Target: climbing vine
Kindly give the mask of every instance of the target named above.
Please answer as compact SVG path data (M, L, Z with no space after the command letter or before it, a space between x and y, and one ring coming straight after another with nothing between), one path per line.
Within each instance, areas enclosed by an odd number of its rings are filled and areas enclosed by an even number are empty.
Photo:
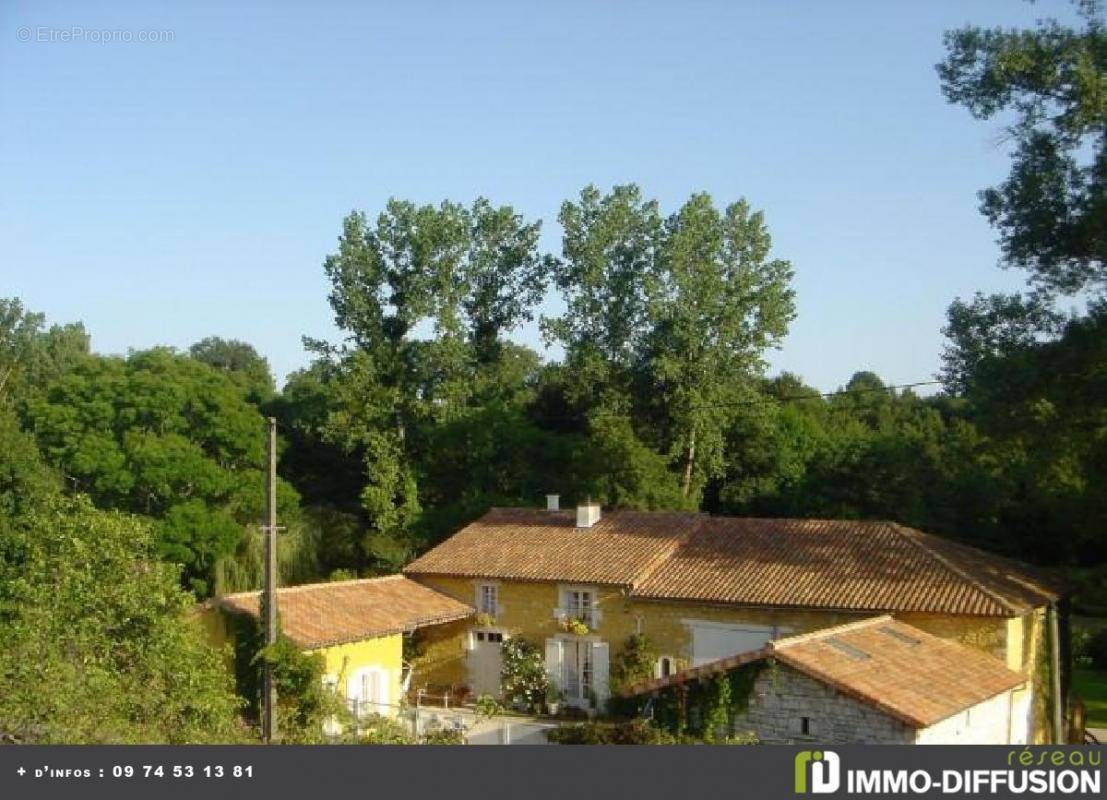
M656 724L678 737L691 737L698 740L712 742L730 739L732 723L735 716L747 710L754 683L764 666L763 662L752 662L708 680L676 684L662 689L649 706Z
M637 633L629 636L622 649L612 658L609 677L611 693L608 708L613 715L631 717L636 716L641 710L643 699L639 696L623 697L624 690L635 684L652 678L656 655L648 639L644 634Z

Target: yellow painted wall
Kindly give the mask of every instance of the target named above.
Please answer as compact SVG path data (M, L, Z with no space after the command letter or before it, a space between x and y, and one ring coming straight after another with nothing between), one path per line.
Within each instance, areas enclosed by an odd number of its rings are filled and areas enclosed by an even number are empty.
M390 705L396 705L401 701L402 681L402 635L396 634L306 651L310 653L319 653L324 657L326 674L337 678L337 691L342 698L348 697L347 679L361 668L373 667L387 671L389 684L388 701ZM228 668L234 670L234 651L230 646L233 634L226 612L213 605L197 607L195 617L212 646L223 649L228 661Z
M620 651L628 637L640 629L658 654L675 657L678 669L691 664L691 631L681 620L688 619L779 627L782 635L800 634L872 615L832 611L755 608L666 601L645 601L626 597L619 589L595 586L602 617L595 633L610 644L613 656ZM1042 610L1017 619L909 613L897 614L897 618L931 633L982 650L1006 661L1011 668L1041 680ZM521 635L540 645L547 638L561 632L553 610L559 606L558 583L548 582L494 581L499 584L500 611L495 627L510 635ZM419 631L422 652L416 663L415 686L454 687L467 685L466 641L471 622L461 622ZM467 603L475 603L478 579L417 575L419 581ZM1035 714L1035 728L1042 714Z
M619 651L630 636L639 631L645 634L658 654L675 657L678 669L689 665L691 658L691 631L681 620L691 618L699 620L783 627L787 634L801 633L849 621L864 616L820 611L793 611L683 603L630 600L617 588L594 586L601 618L593 633L611 644L612 656ZM539 645L546 639L562 632L553 610L560 606L559 584L550 582L499 581L499 603L501 611L494 626L509 635L522 636ZM467 685L466 638L472 623L460 622L419 631L421 651L416 663L415 685L436 688ZM479 580L464 578L419 576L421 582L465 602L474 603Z
M988 653L1002 660L1008 659L1008 618L992 617L958 616L937 614L905 612L895 614L897 619L941 638L948 639Z
M395 707L401 700L402 672L402 635L396 634L386 636L307 651L323 655L326 665L326 674L337 678L337 690L340 696L344 697L348 696L347 680L363 668L375 668L388 671L388 703Z

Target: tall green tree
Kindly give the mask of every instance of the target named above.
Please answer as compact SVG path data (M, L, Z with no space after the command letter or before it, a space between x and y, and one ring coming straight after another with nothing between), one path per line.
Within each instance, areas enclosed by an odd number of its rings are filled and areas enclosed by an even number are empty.
M121 358L89 356L46 386L25 405L24 418L50 462L61 470L69 488L89 495L98 506L139 514L157 520L162 556L184 566L183 580L201 596L211 593L216 561L233 554L247 527L260 521L264 497L264 419L246 398L243 388L227 375L197 360L158 348ZM289 485L281 483L278 494L283 519L296 516L297 496Z
M436 207L392 199L371 226L363 213L347 216L337 250L323 265L332 286L330 299L338 325L349 337L346 348L317 347L334 372L323 439L365 459L361 502L370 528L366 543L374 560L392 566L406 558L423 508L419 480L422 461L433 428L468 414L467 408L515 393L502 383L518 353L504 345L503 338L517 323L529 318L544 289L546 262L537 252L539 223L527 223L509 207L495 207L482 198L468 207L447 201Z
M191 357L227 374L234 380L242 385L249 399L256 404L269 400L275 392L275 386L268 360L261 356L253 346L243 341L212 336L204 339L190 346L189 353Z
M564 315L544 321L547 335L565 347L567 404L583 417L598 409L605 414L625 414L631 424L617 437L624 443L629 432L645 447L664 453L679 474L681 503L695 505L707 481L723 472L726 429L764 368L763 351L781 341L794 314L790 264L769 257L771 241L760 213L752 213L745 202L733 203L720 212L707 194L695 195L668 219L662 219L657 202L644 199L638 186L617 186L606 196L591 186L582 191L579 201L564 203L560 217L564 227L563 260L557 265L556 280L568 300ZM607 425L605 435L621 429Z
M581 191L578 200L563 203L559 217L563 230L562 259L554 265L554 279L566 302L565 314L542 320L547 339L564 345L568 369L565 386L573 403L584 410L594 407L627 411L633 394L634 374L640 363L648 333L647 310L651 283L656 279L663 224L657 201L644 199L640 188L634 185L615 186L606 196L592 184Z
M60 375L89 353L89 337L81 324L45 326L45 315L27 310L19 299L13 298L0 298L0 402L11 402L18 405L26 401L29 394L41 389L48 381Z
M943 92L950 102L965 106L977 119L1010 119L1006 131L1013 145L1011 173L1002 184L981 192L982 210L999 232L1006 264L1028 270L1035 286L1047 293L1073 293L1085 288L1101 291L1107 288L1107 32L1101 2L1082 0L1075 3L1082 25L1077 28L1046 19L1030 30L983 29L971 26L946 33L947 57L938 67Z
M682 495L687 498L724 469L725 431L741 409L741 402L755 396L755 381L765 371L764 352L782 340L795 313L790 263L769 257L771 240L760 212L752 214L744 201L733 203L720 213L707 194L697 194L666 221L657 274L649 284L647 314L649 330L645 353L654 396L665 408L669 455L680 463Z

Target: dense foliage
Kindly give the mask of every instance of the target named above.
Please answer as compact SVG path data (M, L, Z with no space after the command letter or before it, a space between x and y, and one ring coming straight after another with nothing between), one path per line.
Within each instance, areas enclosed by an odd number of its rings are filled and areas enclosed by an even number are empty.
M746 734L707 738L699 737L686 733L678 735L666 730L650 720L641 718L616 723L600 722L587 722L560 726L547 732L547 740L553 744L570 745L657 745L680 744L684 745L707 744L738 745L757 744L756 737Z
M209 647L198 626L188 618L193 599L178 586L178 567L159 561L151 525L127 514L95 509L85 497L64 497L49 480L28 439L16 429L8 413L0 407L0 503L5 510L0 522L0 686L0 735L33 743L144 742L157 743L231 742L245 739L246 731L239 721L239 703L221 654Z

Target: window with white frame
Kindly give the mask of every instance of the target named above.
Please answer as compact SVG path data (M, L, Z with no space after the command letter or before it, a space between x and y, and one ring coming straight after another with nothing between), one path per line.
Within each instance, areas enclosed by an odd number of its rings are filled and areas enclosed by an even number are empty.
M595 592L591 589L572 587L564 588L562 602L565 615L571 619L579 619L590 627L594 627L597 621Z
M662 656L658 658L655 667L655 677L660 678L666 678L671 676L675 671L675 662L673 658L669 656Z
M373 714L388 714L388 672L384 669L372 667L359 670L348 682L348 696L351 706L351 710L358 718Z
M564 646L562 687L570 700L579 702L588 698L589 694L594 688L594 667L592 642L587 641L566 641Z
M490 583L478 584L477 591L477 607L478 613L485 614L494 617L498 615L499 606L498 593L498 585Z

